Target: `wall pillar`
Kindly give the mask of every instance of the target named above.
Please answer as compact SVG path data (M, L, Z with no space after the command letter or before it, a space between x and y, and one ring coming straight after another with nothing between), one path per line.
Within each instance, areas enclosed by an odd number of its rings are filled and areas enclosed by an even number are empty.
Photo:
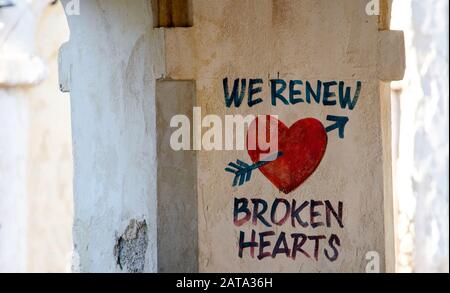
M80 2L80 15L67 15L70 31L70 41L60 49L60 82L62 91L70 91L71 101L74 165L74 247L75 271L88 272L155 272L157 268L157 183L156 179L157 161L155 95L156 79L163 76L162 32L153 28L153 17L150 0L97 0ZM71 1L63 0L63 6Z
M180 269L168 246L195 254L200 272L234 271L239 272L363 272L367 270L367 256L378 256L375 271L393 271L392 193L391 188L388 81L402 78L404 67L402 32L387 31L387 18L367 15L365 1L355 0L332 1L326 0L251 0L195 0L191 3L192 22L181 28L169 21L166 28L153 29L168 15L163 13L155 20L155 2L140 0L96 0L82 3L80 16L68 16L72 40L61 49L61 88L71 92L75 174L75 219L74 230L75 252L79 259L79 271L107 271L150 272ZM273 183L293 174L282 174L283 178L271 178L256 170L250 182L242 187L232 185L232 176L223 171L229 162L251 159L246 150L220 151L199 150L195 155L171 153L166 144L171 116L189 112L189 106L200 106L203 115L277 115L288 127L305 118L313 119L320 129L326 151L307 179L291 189ZM254 203L253 199L273 205L274 200L307 203L310 213L308 225L301 229L290 222L285 225L258 223L258 217L242 226L233 220L237 199ZM225 82L231 87L236 79L257 82L262 87L256 92L261 101L255 106L245 99L241 107L226 106ZM294 244L280 256L273 252L266 259L261 238L267 229L273 246L284 235L308 238L304 253ZM308 90L295 91L292 81L298 86L308 84L320 87L319 99L302 97L302 102L285 92L287 99L274 98L273 82L284 83L291 94L300 96ZM253 231L259 240L256 254L247 248L243 254L238 253L241 233L248 239ZM194 230L198 219L198 258L195 240L182 247L171 243L181 227L182 240L191 239L186 231ZM314 218L331 214L331 207L343 223L314 225ZM292 173L306 172L301 166L310 163L291 160ZM319 239L327 239L328 250L317 249ZM191 262L181 264L182 270L197 270ZM157 5L179 3L191 1L158 1ZM176 170L176 161L192 172ZM295 260L292 250L303 255ZM354 100L349 104L346 88ZM346 118L344 125L332 125ZM316 215L313 205L321 210Z
M307 117L319 121L327 132L326 152L318 166L303 183L293 182L295 189L286 191L280 182L306 171L301 166L309 162L293 159L286 163L291 172L268 175L258 171L252 174L251 181L240 186L233 186L233 175L223 171L227 164L238 160L252 164L247 150L223 151L199 151L197 165L199 218L199 271L204 272L344 272L393 271L395 262L392 199L389 81L402 79L405 67L403 35L400 31L389 31L390 1L380 1L380 15L369 15L366 8L370 1L350 0L337 1L299 0L274 1L270 0L246 1L229 0L222 1L193 0L193 26L189 28L173 28L165 30L166 65L166 78L177 80L196 80L196 105L201 107L203 117L210 115L276 115L288 127ZM326 202L343 205L343 227L304 222L305 227L294 226L289 219L281 225L271 222L271 209L276 202L291 202L290 209L294 201L307 204L312 215L316 215L316 205L323 206ZM342 99L346 87L354 94L359 82L361 87L354 107L345 106ZM315 87L326 84L316 102L306 95L307 82ZM339 237L339 257L330 257L327 241L335 239ZM233 89L242 94L242 102L225 104ZM333 119L340 118L347 119L344 127L332 127ZM295 244L295 237L308 238L301 250ZM251 102L248 93L251 81L256 91ZM283 237L287 237L288 249L279 250L276 243L285 245ZM275 95L273 84L283 88L281 96ZM239 245L249 241L254 248L247 246L239 253ZM317 251L317 237L326 239ZM243 79L247 87L242 91L233 85L243 85ZM265 210L264 221L258 216L258 211ZM243 222L233 221L236 211ZM344 132L339 134L332 131L339 128ZM318 208L323 217L327 210ZM294 249L297 254L296 259L291 255ZM240 213L235 202L241 203ZM284 212L274 208L276 214ZM246 212L253 214L246 219ZM209 126L203 125L205 133Z

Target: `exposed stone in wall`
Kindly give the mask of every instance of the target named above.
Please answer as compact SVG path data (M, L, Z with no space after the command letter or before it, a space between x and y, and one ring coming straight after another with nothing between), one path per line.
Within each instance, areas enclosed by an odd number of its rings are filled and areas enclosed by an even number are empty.
M114 250L114 254L120 269L130 273L140 273L144 272L145 264L145 257L148 244L147 225L145 220L139 221L132 219L125 231L117 240Z

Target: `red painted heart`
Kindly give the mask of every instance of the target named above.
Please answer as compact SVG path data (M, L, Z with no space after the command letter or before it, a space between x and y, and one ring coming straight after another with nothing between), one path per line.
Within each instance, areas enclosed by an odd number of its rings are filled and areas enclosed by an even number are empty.
M266 116L266 122L262 126L269 125L271 126L266 128L266 136L274 137L275 131L278 128L278 151L282 153L281 157L259 168L260 171L281 191L286 194L290 193L298 187L313 174L319 165L325 153L328 140L327 134L322 123L316 119L312 118L308 118L296 121L289 129L284 123L272 116ZM261 116L253 121L250 125L247 136L247 147L249 155L254 163L258 162L265 156L269 155L267 151L262 151L258 144L258 126L260 120L265 118Z

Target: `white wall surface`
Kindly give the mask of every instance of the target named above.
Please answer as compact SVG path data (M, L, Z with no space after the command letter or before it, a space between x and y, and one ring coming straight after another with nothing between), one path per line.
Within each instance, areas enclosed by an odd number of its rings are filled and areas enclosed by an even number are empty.
M395 0L393 8L392 28L405 30L407 65L405 80L394 84L394 95L398 96L396 115L394 126L398 143L394 148L397 153L395 182L399 213L397 230L399 243L397 268L401 272L448 272L449 242L448 234L449 228L448 200L449 188L449 171L448 167L449 151L449 87L448 82L449 42L448 37L449 29L448 0Z
M74 267L74 271L91 272L153 272L157 271L156 216L156 198L157 186L155 92L155 80L162 76L161 63L163 59L159 30L154 31L150 0L97 0L93 1L81 1L80 15L67 16L71 33L70 40L62 49L60 68L67 84L62 86L71 90L72 127L74 150L74 198L75 202L74 241L75 258L79 260ZM132 257L133 249L137 249L139 255ZM62 1L65 5L70 1Z
M26 188L27 144L27 137L28 121L26 99L16 91L9 91L0 88L0 203L0 272L24 272L26 268L26 224L27 218L26 214L27 208L26 202L27 192Z

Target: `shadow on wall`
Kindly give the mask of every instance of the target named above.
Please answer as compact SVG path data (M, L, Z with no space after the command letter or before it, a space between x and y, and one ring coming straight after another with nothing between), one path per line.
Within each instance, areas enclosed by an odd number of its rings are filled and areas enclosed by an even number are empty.
M158 173L157 178L158 226L158 272L184 273L189 272L193 273L198 272L198 225L197 172L197 157L195 151L175 151L171 149L170 138L172 131L170 123L173 113L182 114L192 118L192 110L195 105L195 81L157 81L156 92L158 147Z

